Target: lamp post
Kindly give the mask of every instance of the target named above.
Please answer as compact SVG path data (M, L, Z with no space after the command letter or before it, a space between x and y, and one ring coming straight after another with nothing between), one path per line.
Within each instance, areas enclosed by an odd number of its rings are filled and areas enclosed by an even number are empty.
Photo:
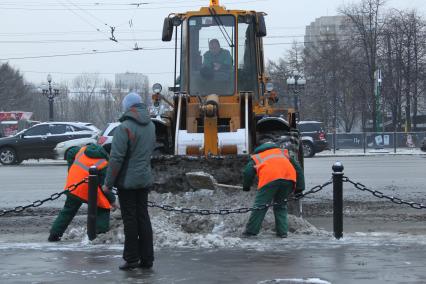
M289 91L293 93L294 97L294 107L296 115L297 120L299 120L299 100L298 102L299 93L304 89L306 82L306 81L302 76L298 75L294 75L294 76L288 78L287 81L287 85L289 89Z
M47 77L48 84L48 88L46 89L43 88L42 91L43 95L47 97L48 98L49 106L49 121L53 121L53 108L54 98L59 95L59 89L52 89L52 78L51 74L48 74Z

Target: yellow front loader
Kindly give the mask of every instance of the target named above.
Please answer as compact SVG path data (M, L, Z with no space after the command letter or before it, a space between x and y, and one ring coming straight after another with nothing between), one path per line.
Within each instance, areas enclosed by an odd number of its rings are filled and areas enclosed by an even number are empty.
M162 87L156 84L153 97L154 105L158 109L153 120L157 128L158 153L171 155L158 157L159 165L177 166L169 169L177 179L186 171L201 169L209 172L223 183L236 184L240 182L241 168L258 143L260 136L272 140L291 150L294 155L302 158L299 152L299 138L296 126L296 116L293 109L276 107L278 97L265 72L263 48L263 39L266 35L265 14L261 12L241 10L229 10L219 5L219 1L210 1L210 5L195 11L171 14L164 20L162 40L167 42L175 39L175 70L174 87L170 88L174 94L173 100L166 100L160 93ZM167 110L161 111L162 101L166 102ZM184 182L179 180L173 185L182 186Z

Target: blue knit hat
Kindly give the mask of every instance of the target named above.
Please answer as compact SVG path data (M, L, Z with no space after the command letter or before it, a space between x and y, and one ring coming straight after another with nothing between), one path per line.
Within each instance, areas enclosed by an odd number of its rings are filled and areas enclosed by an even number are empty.
M141 97L136 93L132 92L125 96L122 102L122 108L123 112L125 112L127 111L134 105L142 103Z

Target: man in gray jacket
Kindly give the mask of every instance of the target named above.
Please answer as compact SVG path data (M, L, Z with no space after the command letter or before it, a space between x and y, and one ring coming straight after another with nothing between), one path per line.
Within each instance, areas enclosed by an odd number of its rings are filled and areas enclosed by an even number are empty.
M115 131L112 144L109 164L105 181L104 191L110 190L113 186L117 186L124 228L125 239L123 255L125 263L118 268L125 270L133 269L138 267L145 268L151 268L154 260L152 229L147 207L148 193L153 181L151 170L151 157L155 144L155 127L150 118L146 105L142 103L141 98L137 93L129 93L123 100L122 105L124 113L120 119L120 124Z

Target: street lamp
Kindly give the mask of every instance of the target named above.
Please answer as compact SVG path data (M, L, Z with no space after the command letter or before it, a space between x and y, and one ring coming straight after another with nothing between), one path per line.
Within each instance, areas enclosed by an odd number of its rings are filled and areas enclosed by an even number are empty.
M289 89L289 91L293 93L294 95L294 107L296 115L296 118L299 119L299 106L298 97L300 92L304 89L306 82L304 78L299 75L295 75L293 76L288 78L287 81L287 85Z
M47 97L49 102L49 121L53 121L53 106L54 98L59 95L59 89L53 89L53 93L52 90L52 78L51 74L48 74L47 77L48 84L48 88L46 89L43 88L42 91L43 95Z

